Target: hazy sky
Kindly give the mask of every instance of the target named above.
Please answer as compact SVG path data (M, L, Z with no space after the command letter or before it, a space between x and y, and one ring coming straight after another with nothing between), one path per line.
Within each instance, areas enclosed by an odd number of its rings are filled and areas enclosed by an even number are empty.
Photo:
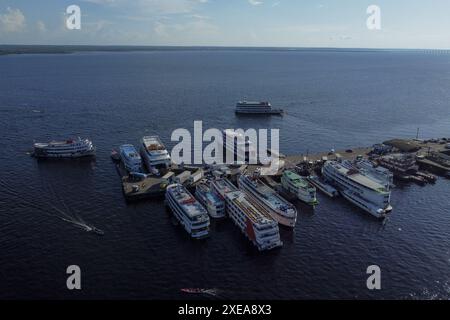
M246 0L56 0L0 0L0 44L98 44L137 45L196 45L219 46L276 46L299 47L357 47L380 48L450 48L450 0ZM81 30L68 30L65 25L67 7L74 4L81 8ZM368 5L377 4L381 9L381 30L369 30L366 25Z

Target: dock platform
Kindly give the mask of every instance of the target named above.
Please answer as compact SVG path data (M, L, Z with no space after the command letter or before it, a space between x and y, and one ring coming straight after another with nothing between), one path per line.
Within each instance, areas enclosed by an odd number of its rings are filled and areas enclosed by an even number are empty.
M166 186L164 180L160 178L152 177L148 177L140 181L133 181L126 177L122 177L122 183L123 191L126 199L131 201L136 200L152 198L157 198L164 197Z

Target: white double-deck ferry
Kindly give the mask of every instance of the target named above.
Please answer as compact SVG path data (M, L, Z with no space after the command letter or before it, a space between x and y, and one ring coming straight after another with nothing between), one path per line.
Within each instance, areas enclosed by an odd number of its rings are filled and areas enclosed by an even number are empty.
M322 173L324 177L338 189L345 198L357 206L376 217L381 218L386 216L392 209L390 202L390 196L391 192L383 185L374 179L369 175L365 175L355 167L349 167L348 163L343 164L336 161L327 161L322 168Z
M128 172L141 172L142 170L142 161L141 157L133 145L129 144L125 144L121 146L120 147L120 152L119 150L120 157L125 167Z
M311 205L317 205L318 201L316 195L316 188L310 184L307 180L301 177L295 173L289 170L284 171L281 179L281 183L284 189L298 197L298 199Z
M89 139L82 139L78 137L77 139L72 139L64 141L53 141L46 143L33 143L34 151L33 156L41 158L75 158L87 156L95 156L95 148L92 143Z
M226 196L227 210L229 215L233 221L240 229L260 251L267 250L283 245L280 239L278 224L267 212L257 209L247 198L244 192L238 190L227 193Z
M243 174L240 177L238 181L240 188L248 195L249 199L256 208L260 210L264 210L268 212L268 214L280 224L290 227L294 227L297 219L297 211L295 207L256 177Z
M254 101L239 101L238 103L237 101L235 112L238 114L282 114L284 110L280 109L273 109L270 103L271 102L263 101L258 102Z
M180 184L172 184L167 187L166 192L166 200L167 204L171 209L177 219L192 238L203 238L209 236L209 228L210 222L208 214L204 207L191 195L187 189Z
M223 131L222 140L224 151L223 155L226 163L229 164L247 164L249 163L254 164L258 164L258 156L256 146L254 146L253 142L248 139L241 133L231 129L227 129ZM232 159L227 159L227 153L233 156ZM231 163L228 161L231 160Z
M153 169L168 168L171 164L171 159L169 153L166 148L163 144L158 136L146 136L142 138L141 151L141 155L144 161L147 168L151 173Z
M225 203L223 199L215 192L212 189L206 182L201 182L196 186L196 190L195 194L200 203L206 208L209 214L213 218L221 218L225 217Z

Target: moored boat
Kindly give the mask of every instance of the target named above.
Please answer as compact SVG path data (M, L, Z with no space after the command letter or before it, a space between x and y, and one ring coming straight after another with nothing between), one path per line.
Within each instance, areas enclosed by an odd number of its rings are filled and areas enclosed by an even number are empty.
M129 172L141 172L142 170L142 161L141 157L133 145L129 144L125 144L121 146L120 147L120 157L124 165L125 169Z
M322 179L317 176L313 175L315 176L308 176L307 179L309 182L319 190L329 197L334 198L332 197L337 197L339 194L338 190L332 186L328 184Z
M283 173L281 180L281 184L285 190L293 194L300 200L310 205L317 205L318 201L316 195L316 188L310 184L307 180L301 177L292 171L286 169Z
M237 189L228 179L224 178L218 178L220 179L215 179L210 182L211 189L223 199L225 199L226 194L233 191L236 191Z
M283 245L280 239L278 224L265 210L260 210L250 202L245 193L239 190L238 190L227 193L226 196L227 210L230 217L235 224L260 251L267 250Z
M206 210L190 193L185 187L180 184L172 184L167 187L166 192L166 201L169 207L171 208L174 215L189 235L193 238L203 238L209 236L209 228L210 222L208 214Z
M265 184L256 176L252 176L244 174L239 177L238 182L240 189L244 191L248 196L249 200L258 208L266 211L280 224L290 227L294 227L297 219L297 209L290 203L279 195L272 189Z
M327 161L322 168L322 173L324 177L338 189L344 198L365 211L378 218L383 218L392 210L392 206L390 204L390 198L391 192L383 185L369 175L365 175L356 168L351 166L348 162Z
M141 155L144 162L148 170L152 173L156 173L158 169L165 169L171 166L171 159L169 153L164 145L160 140L159 136L146 136L142 138L141 149Z
M209 214L213 218L221 218L225 217L225 203L223 199L215 192L212 189L207 183L202 181L196 186L196 190L195 195L201 204L205 207Z

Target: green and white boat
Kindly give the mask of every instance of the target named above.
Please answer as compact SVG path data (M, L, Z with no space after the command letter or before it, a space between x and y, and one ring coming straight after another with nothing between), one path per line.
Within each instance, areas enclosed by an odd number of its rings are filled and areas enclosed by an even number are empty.
M310 205L317 205L318 201L316 195L316 188L308 182L308 181L292 171L286 169L283 173L281 180L282 185L285 190L297 196L299 200L303 201Z

